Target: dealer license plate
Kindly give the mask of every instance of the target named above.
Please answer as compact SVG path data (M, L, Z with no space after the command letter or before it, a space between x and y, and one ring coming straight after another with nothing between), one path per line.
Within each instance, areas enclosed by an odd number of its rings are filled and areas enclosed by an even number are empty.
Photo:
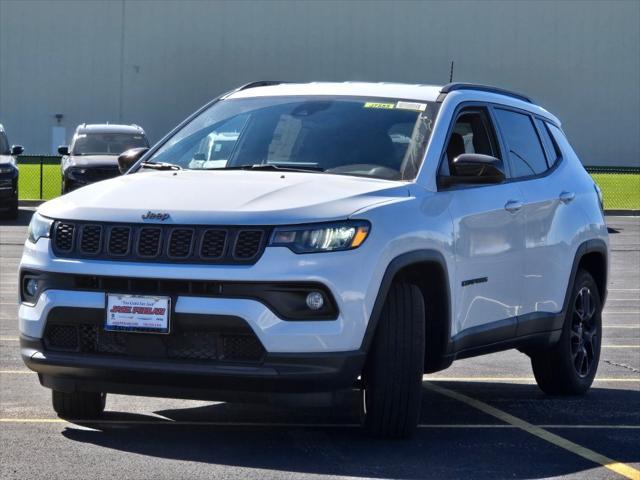
M114 331L157 333L167 334L170 330L170 297L156 296L124 295L107 294L107 302L105 326L105 330Z

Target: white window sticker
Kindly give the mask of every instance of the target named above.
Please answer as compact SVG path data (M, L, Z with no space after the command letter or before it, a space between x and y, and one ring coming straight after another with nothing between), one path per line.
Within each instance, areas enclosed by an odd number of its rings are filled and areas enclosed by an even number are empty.
M396 105L396 108L401 109L411 110L424 112L426 109L426 104L422 103L412 102L402 101L398 101Z

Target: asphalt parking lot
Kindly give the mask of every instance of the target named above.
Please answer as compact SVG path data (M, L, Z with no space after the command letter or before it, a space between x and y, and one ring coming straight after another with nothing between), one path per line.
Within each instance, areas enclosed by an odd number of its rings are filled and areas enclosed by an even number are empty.
M409 441L383 441L367 439L359 430L356 403L337 409L296 409L110 395L106 415L99 423L70 423L57 418L50 405L50 394L20 361L17 322L17 268L31 211L23 210L18 222L0 222L0 479L44 478L143 478L164 479L193 478L322 478L326 477L419 478L640 478L640 217L609 217L612 247L609 295L605 311L603 349L596 383L586 396L579 398L548 398L535 385L527 356L514 351L460 361L447 370L425 377L421 419L416 437Z

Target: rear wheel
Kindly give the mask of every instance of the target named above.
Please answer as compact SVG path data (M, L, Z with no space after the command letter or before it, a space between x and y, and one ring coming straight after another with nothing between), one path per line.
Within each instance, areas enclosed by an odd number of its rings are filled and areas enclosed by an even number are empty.
M103 413L106 403L106 393L96 392L75 392L69 393L52 390L52 403L55 411L61 418L84 419L97 418Z
M363 374L363 386L361 407L363 424L369 434L380 437L399 438L411 436L417 426L420 409L425 342L425 308L423 296L418 288L414 285L402 282L392 284L382 312L369 356Z
M534 352L531 356L531 361L535 378L539 387L547 394L562 395L577 395L585 393L590 387L596 374L600 353L602 334L601 305L598 289L593 277L586 270L579 270L576 275L569 308L565 320L561 337L558 343L552 349Z

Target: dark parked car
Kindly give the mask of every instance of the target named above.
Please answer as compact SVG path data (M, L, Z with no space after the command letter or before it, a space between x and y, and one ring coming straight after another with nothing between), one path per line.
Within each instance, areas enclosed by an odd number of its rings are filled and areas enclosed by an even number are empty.
M0 123L0 215L12 218L16 218L18 214L18 182L19 174L15 157L23 153L24 149L21 145L14 145L10 147L3 127Z
M66 193L83 186L120 175L117 159L120 154L132 148L145 148L150 146L142 128L136 125L96 124L91 125L83 124L77 128L70 146L59 146L58 151L63 157L61 164L62 174L62 194Z

